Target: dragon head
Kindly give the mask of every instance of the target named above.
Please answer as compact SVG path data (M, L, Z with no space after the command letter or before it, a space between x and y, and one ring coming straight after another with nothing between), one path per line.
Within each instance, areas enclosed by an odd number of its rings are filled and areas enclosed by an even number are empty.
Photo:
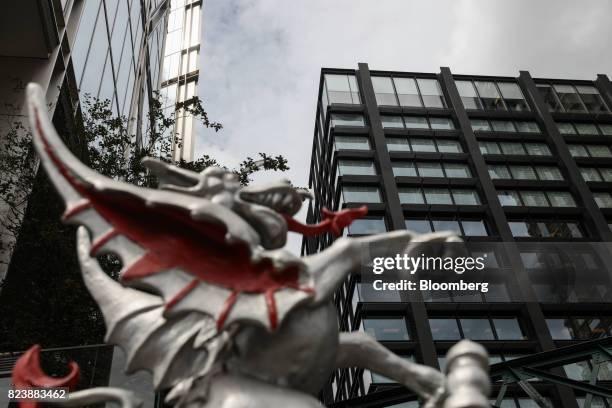
M284 246L288 229L287 220L298 212L306 198L311 198L311 194L306 190L293 187L289 181L285 179L258 186L249 186L245 187L241 185L236 174L226 169L218 167L209 167L199 173L174 166L157 159L146 158L142 161L146 168L158 177L160 188L206 199L216 204L225 206L235 212L253 227L259 235L263 246L268 249L274 249Z

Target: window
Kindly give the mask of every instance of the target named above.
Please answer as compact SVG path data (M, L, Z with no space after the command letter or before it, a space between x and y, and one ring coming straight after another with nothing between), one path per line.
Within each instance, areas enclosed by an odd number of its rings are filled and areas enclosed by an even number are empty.
M525 180L536 180L537 176L535 171L533 167L526 165L513 165L509 167L514 179Z
M416 152L436 152L436 147L434 141L431 139L416 138L412 138L411 141L412 150Z
M405 120L406 128L411 129L429 129L429 125L426 117L418 116L405 116L404 119Z
M528 155L535 156L549 156L552 154L547 144L541 143L525 143L524 145Z
M612 335L612 319L609 317L573 316L567 317L555 317L547 318L546 321L549 331L553 340L588 340Z
M433 231L429 220L415 219L409 219L405 221L406 229L412 231L416 232L420 234L424 234L429 233Z
M577 123L574 125L579 135L599 135L599 133L597 127L592 123Z
M342 191L344 202L371 203L381 203L381 198L380 193L377 187L359 186L343 186Z
M540 129L537 123L532 121L516 121L515 123L516 129L517 127L518 132L527 133L540 133Z
M458 91L465 109L483 109L479 99L475 89L471 81L467 81L459 80L460 81L455 81Z
M444 173L442 169L442 165L440 163L430 162L418 162L417 165L419 176L424 177L444 177Z
M520 143L516 142L502 142L500 143L501 151L506 155L525 155L526 153L524 146Z
M509 226L513 237L527 237L531 236L529 232L529 228L526 222L520 221L509 221Z
M571 157L589 157L589 155L586 149L583 145L577 145L570 144L568 147Z
M561 134L570 135L577 134L577 132L573 125L570 123L564 122L560 122L556 124L560 133Z
M462 153L462 150L463 151L459 142L454 140L437 140L436 143L437 143L438 151L442 153Z
M393 162L392 164L394 176L399 177L401 176L416 177L417 175L416 169L414 163L410 162Z
M494 131L499 132L516 132L516 129L512 121L502 120L491 120L491 124Z
M460 318L430 318L429 322L432 334L434 340L458 340L463 338L482 341L493 340L523 340L526 338L520 326L518 319L514 317L464 317Z
M597 169L595 168L589 168L581 167L580 170L582 176L584 180L588 182L591 181L602 181L602 179Z
M395 138L387 137L386 140L386 144L389 151L411 151L411 148L407 138Z
M465 189L452 189L452 193L455 204L460 205L476 205L480 204L480 200L476 191Z
M453 318L430 318L429 323L432 334L433 340L460 340L461 336L457 322L457 320Z
M612 168L599 168L599 171L604 181L608 182L612 182Z
M361 127L365 126L365 120L363 115L357 114L343 114L333 113L331 116L331 123L332 127L339 126L357 126Z
M546 193L539 191L521 191L520 193L524 206L543 207L548 207L549 204L546 198Z
M493 329L489 320L488 319L474 318L460 318L460 324L463 331L463 337L467 339L476 340L495 340L495 337L493 333Z
M604 102L598 90L593 86L588 86L580 85L575 87L581 98L588 111L592 113L609 112L608 108Z
M361 104L359 90L356 79L354 75L336 74L325 74L324 99L327 99L329 105L334 103L353 104Z
M473 220L469 221L464 219L461 224L463 231L463 236L488 236L488 232L483 220Z
M566 112L579 113L586 112L585 106L583 105L581 100L573 86L569 85L565 85L555 84L553 87L556 93L561 104Z
M397 106L398 104L392 80L390 77L371 77L377 103L380 106Z
M446 177L453 178L467 178L471 177L471 173L468 166L466 164L458 163L444 163L444 170L446 174Z
M612 157L612 152L611 152L609 147L605 145L586 145L586 149L587 149L591 157L601 157L599 158L608 157Z
M612 136L612 124L600 124L599 127L601 134L607 136Z
M561 191L550 191L546 193L549 200L550 200L551 206L556 207L576 207L576 204L572 196L569 192Z
M522 205L518 192L511 190L505 190L501 191L498 191L498 198L502 206L518 206Z
M339 175L376 175L377 173L373 162L368 160L354 160L340 159L338 165L339 171Z
M370 143L367 137L357 136L345 136L337 135L334 139L336 149L341 150L370 150L371 148Z
M358 219L353 221L348 227L348 233L353 235L356 234L364 235L367 234L374 234L386 232L387 230L385 222L383 218L367 218L363 219Z
M430 121L431 128L437 130L451 130L455 129L455 128L454 124L450 118L440 118L432 117L428 120Z
M471 126L473 131L490 131L492 130L490 125L488 121L483 119L470 119Z
M479 145L480 150L482 154L501 154L501 151L499 145L495 142L480 142Z
M420 188L400 188L398 189L400 201L403 204L423 204L425 203L423 195Z
M379 341L406 341L410 339L405 320L402 318L364 318L362 321L364 331Z
M450 231L455 233L459 235L463 235L459 225L459 222L454 220L432 220L433 230L437 232L444 231Z
M514 237L550 238L582 238L583 236L581 228L577 222L553 221L513 221L509 224Z
M436 108L445 108L446 106L443 94L439 84L436 79L430 79L418 78L417 80L419 89L422 97L423 102L425 107Z
M549 180L553 181L558 180L563 180L562 174L559 168L551 166L536 166L535 169L540 180Z
M489 174L492 179L511 179L512 177L506 165L490 165L489 164L488 169Z
M450 193L448 189L432 188L423 189L427 204L440 204L449 205L453 204Z
M498 86L506 104L510 110L515 111L528 111L529 108L525 100L522 92L520 88L517 83L511 82L497 82Z
M480 97L481 102L485 110L506 110L506 107L496 86L494 82L486 81L474 81L477 90Z
M401 116L397 116L382 115L381 120L383 128L404 128L404 123Z
M419 95L415 80L412 78L394 78L394 82L400 106L411 107L422 107L422 104Z
M612 181L612 168L603 168L581 167L580 170L583 177L587 182L592 181L596 182L603 181L609 182Z
M595 192L594 191L593 196L597 204L600 208L612 208L612 194L607 192Z

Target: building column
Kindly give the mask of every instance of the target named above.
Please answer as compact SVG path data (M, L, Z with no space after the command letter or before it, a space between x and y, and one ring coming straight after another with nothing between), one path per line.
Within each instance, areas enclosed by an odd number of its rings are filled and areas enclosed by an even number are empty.
M380 174L383 193L386 204L388 221L392 230L400 230L405 229L404 216L392 167L390 156L387 148L385 135L381 120L369 69L367 63L359 63L357 73L366 113L369 119L370 135L376 153ZM412 322L415 328L423 363L432 367L437 367L437 356L433 339L429 325L427 311L420 293L409 290L408 294L412 315Z

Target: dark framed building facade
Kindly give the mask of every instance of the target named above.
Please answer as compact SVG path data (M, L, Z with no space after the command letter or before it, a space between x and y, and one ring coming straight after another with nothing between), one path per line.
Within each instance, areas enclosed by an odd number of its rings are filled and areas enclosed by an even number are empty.
M321 74L309 184L315 197L308 210L307 222L320 222L322 207L334 209L367 205L370 213L343 233L354 236L407 228L420 233L453 230L469 242L485 245L504 245L503 268L511 277L509 286L475 297L450 294L445 298L429 298L425 295L368 291L357 276L350 277L336 295L340 331L364 330L403 357L444 369L446 350L460 338L474 339L487 346L494 364L589 339L612 335L611 289L596 279L597 271L607 270L612 220L612 85L606 75L598 75L595 81L532 78L529 72L521 71L517 78L454 74L446 67L438 73L371 71L366 63L356 69L323 69ZM371 372L355 369L337 370L320 397L327 405L341 407L418 407L418 403L408 391ZM566 285L563 293L538 280L541 272L568 267L594 282L587 298ZM581 407L586 399L567 388L534 382L534 386L556 407ZM520 390L510 389L499 403L505 408L538 406ZM303 239L302 254L312 254L329 247L335 238L328 235ZM583 380L586 365L567 365L559 374ZM594 399L592 406L611 406L609 401ZM576 249L577 256L562 253L568 245ZM513 293L529 293L519 302ZM606 373L600 381L612 381L612 374ZM593 243L601 243L593 253Z

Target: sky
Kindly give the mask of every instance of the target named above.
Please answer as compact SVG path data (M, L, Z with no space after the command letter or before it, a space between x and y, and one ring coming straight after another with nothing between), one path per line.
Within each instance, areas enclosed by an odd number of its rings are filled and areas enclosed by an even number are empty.
M529 70L534 77L594 79L599 72L612 77L612 0L567 1L563 0L418 0L209 0L204 3L204 15L199 92L211 119L222 123L224 127L219 133L199 128L196 145L196 155L209 154L228 166L236 165L244 158L262 152L285 155L292 170L282 174L263 174L256 177L255 182L285 177L298 186L307 186L314 127L316 101L321 67L330 67L356 69L359 62L367 62L371 70L387 70L421 72L439 72L440 66L448 66L453 73L518 76L519 70ZM287 246L298 253L300 239L294 235Z

